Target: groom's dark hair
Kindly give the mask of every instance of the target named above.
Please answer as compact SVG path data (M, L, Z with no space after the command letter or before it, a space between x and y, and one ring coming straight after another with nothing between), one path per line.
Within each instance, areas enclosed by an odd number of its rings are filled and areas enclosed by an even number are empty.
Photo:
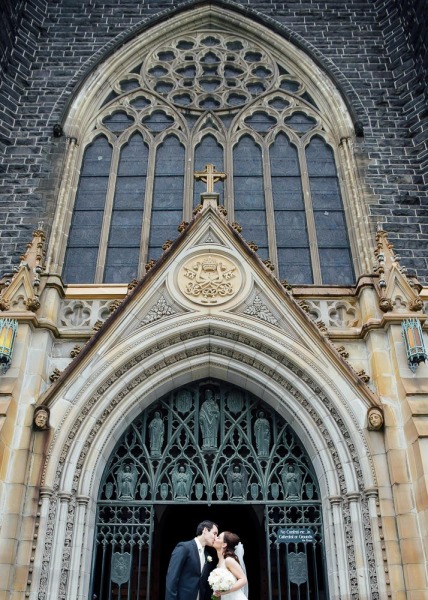
M205 528L210 532L215 525L218 528L217 524L209 520L205 520L198 524L196 532L196 536L200 536Z

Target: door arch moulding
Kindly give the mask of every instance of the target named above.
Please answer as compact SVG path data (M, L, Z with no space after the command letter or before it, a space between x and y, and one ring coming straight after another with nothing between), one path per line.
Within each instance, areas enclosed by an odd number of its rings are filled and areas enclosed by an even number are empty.
M346 597L347 592L358 590L359 598L369 598L366 577L362 583L351 568L351 578L344 578L345 564L339 562L346 556L346 562L355 566L355 573L371 573L376 580L376 565L373 552L363 557L356 556L352 546L345 542L351 538L373 548L372 532L362 522L377 522L374 489L376 482L367 458L370 454L361 434L336 397L334 401L308 375L301 383L295 373L301 370L283 356L280 362L270 348L270 357L259 350L259 356L241 344L232 343L227 339L215 345L212 335L198 338L191 343L188 339L172 345L170 353L163 352L142 373L135 355L115 370L116 380L86 391L65 418L61 428L67 434L58 436L51 447L45 471L44 485L52 491L43 498L46 517L39 538L45 540L44 548L38 547L43 556L41 580L47 582L46 597L39 593L39 597L72 598L76 591L76 578L68 578L71 563L76 574L80 572L87 574L90 558L97 482L119 436L138 413L166 391L193 380L208 377L227 380L257 395L289 421L307 449L320 482L326 526L326 538L328 545L328 571L332 587L338 572L337 594L332 590L332 598ZM52 565L51 549L55 547L63 558L58 564ZM89 584L85 574L78 584L86 590ZM169 361L172 355L180 356L179 360ZM274 360L279 362L278 369L273 368ZM252 358L251 369L245 361ZM49 574L49 564L54 567Z

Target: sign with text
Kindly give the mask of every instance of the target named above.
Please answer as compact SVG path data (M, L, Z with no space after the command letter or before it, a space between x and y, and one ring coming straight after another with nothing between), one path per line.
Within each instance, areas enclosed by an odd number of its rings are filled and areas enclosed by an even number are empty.
M306 543L310 542L314 542L314 535L313 531L307 528L290 528L286 529L277 529L277 541L285 543L298 543L302 542Z

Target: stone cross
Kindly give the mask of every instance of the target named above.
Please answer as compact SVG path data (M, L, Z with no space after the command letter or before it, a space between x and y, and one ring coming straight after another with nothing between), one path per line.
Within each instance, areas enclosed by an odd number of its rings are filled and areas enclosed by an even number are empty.
M226 178L226 174L224 173L217 172L215 166L212 164L206 164L205 167L205 171L198 171L194 173L194 178L197 180L201 180L207 184L207 193L214 193L214 184Z

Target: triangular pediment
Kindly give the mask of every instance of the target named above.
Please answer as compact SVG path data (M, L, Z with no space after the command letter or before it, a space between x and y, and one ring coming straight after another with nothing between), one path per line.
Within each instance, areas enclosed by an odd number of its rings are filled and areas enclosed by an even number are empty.
M144 359L140 349L149 342L154 345L150 352L158 352L196 334L209 339L211 335L216 339L225 332L226 338L237 339L249 348L272 344L286 349L290 357L297 357L302 366L302 375L309 362L319 371L337 369L355 386L361 387L361 380L299 304L290 291L283 286L274 275L270 264L265 264L251 247L246 243L237 226L228 222L222 207L217 207L211 198L157 261L149 264L147 273L129 293L55 384L54 388L66 380L81 361L117 361L118 356L135 355L134 365ZM208 341L200 351L209 354L211 347L217 351L219 346ZM98 368L91 364L91 373ZM366 396L372 396L367 387Z

